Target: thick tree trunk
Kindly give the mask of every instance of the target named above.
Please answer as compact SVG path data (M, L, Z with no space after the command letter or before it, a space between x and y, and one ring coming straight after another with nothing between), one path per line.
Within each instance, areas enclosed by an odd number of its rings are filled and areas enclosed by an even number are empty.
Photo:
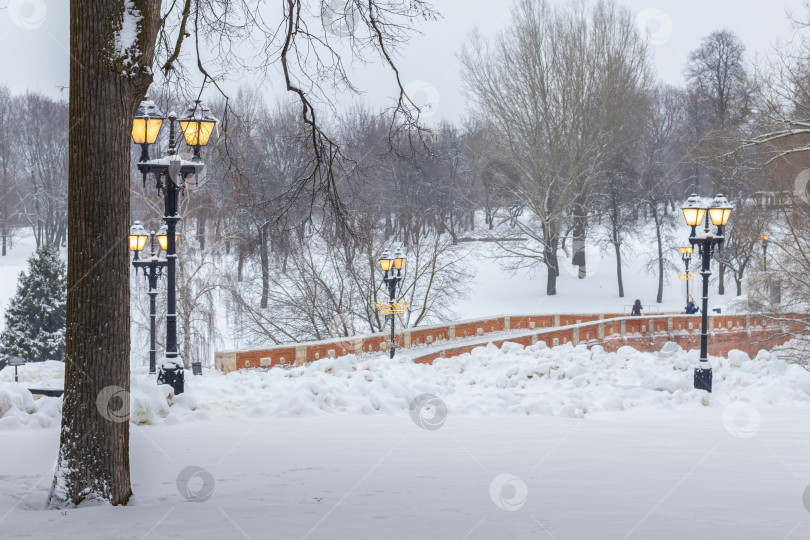
M556 287L556 282L559 275L559 267L557 253L558 236L551 226L544 226L544 239L545 243L544 258L547 269L547 275L546 294L550 296L557 294Z
M268 307L269 295L269 275L270 277L269 262L268 240L267 236L268 224L264 223L259 229L259 246L262 280L262 290L261 295L260 306L263 310Z
M192 334L191 324L193 312L189 311L183 319L182 323L183 331L183 340L182 357L184 365L184 369L190 369L192 360L191 340Z
M95 501L126 505L131 496L129 460L129 358L130 336L129 255L127 247L130 195L130 131L132 118L152 79L144 70L150 68L159 18L160 0L134 0L142 16L136 45L143 54L136 59L141 71L127 74L123 60L114 56L114 39L124 17L125 0L71 0L70 5L70 58L68 230L69 238L65 386L59 454L48 506L54 508Z
M656 302L660 304L663 300L664 274L664 266L663 255L662 251L659 245L659 270L658 289L657 293Z
M724 282L726 265L721 263L719 264L718 281L718 295L725 295L725 286Z
M243 282L243 271L245 259L245 254L243 249L239 248L238 251L237 277L237 282Z
M200 251L204 253L206 246L206 221L207 219L203 211L197 219L197 239L200 247Z
M658 288L656 303L662 303L663 299L664 277L664 265L663 242L660 219L656 208L650 211L652 211L656 228L656 236L658 252Z
M618 287L619 297L622 298L624 297L623 281L622 272L621 249L621 242L619 242L615 233L614 234L614 246L616 258L617 273Z
M583 279L587 276L586 267L585 247L586 219L584 205L580 202L574 203L574 212L572 233L572 265L578 266L578 279Z

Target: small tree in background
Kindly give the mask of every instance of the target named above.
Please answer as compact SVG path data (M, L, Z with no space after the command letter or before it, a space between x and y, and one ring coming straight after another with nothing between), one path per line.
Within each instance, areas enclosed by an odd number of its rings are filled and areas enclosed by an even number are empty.
M63 360L65 349L66 277L66 267L56 247L50 244L43 244L28 261L29 265L28 273L22 272L19 277L16 294L12 299L5 313L5 328L0 336L0 357L17 356L30 361Z

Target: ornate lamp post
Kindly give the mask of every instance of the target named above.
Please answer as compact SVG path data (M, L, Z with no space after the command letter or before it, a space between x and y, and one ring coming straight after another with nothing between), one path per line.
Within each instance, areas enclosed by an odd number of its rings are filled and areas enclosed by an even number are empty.
M762 234L761 237L763 252L763 271L767 271L767 248L769 240L769 234Z
M159 252L155 252L155 245L156 237L153 231L149 236L140 222L136 221L130 230L129 243L130 250L134 252L134 258L132 263L136 270L141 269L148 281L149 287L148 293L150 300L150 339L149 374L156 374L156 310L157 280L162 274L162 270L167 264L167 260L158 258ZM138 255L144 248L151 235L149 258L139 259Z
M711 274L710 265L715 246L720 249L724 241L723 228L728 222L733 208L722 194L718 194L708 207L697 195L693 194L682 208L686 222L692 229L689 241L692 247L697 246L702 259L701 274L703 278L703 289L701 323L701 339L700 362L694 373L694 387L712 392L712 371L708 361L707 349L708 345L708 298L709 278ZM698 236L695 228L702 223L706 224L703 232ZM709 218L717 228L715 235L710 232Z
M162 114L153 103L147 100L141 104L133 124L132 141L142 145L142 153L138 165L145 184L148 173L154 176L156 189L164 196L164 213L163 220L166 226L166 250L168 291L167 298L167 324L166 357L159 367L157 380L159 384L172 384L176 395L184 392L184 378L183 363L179 356L177 345L176 282L176 224L181 219L178 213L178 200L180 192L185 189L187 179L200 175L205 167L200 158L200 148L207 145L217 122L210 110L198 101L187 109L180 121L181 129L187 144L193 148L194 158L190 161L183 160L177 155L176 114L171 112L168 116L170 130L168 147L165 158L148 159L148 145L154 143L162 123ZM153 124L157 119L161 119L160 127Z
M387 251L383 253L379 260L380 266L384 273L383 280L384 284L388 287L389 299L389 303L382 303L378 302L376 306L382 314L386 315L386 320L390 319L391 323L389 357L393 359L395 352L395 315L399 313L404 313L408 305L406 301L399 302L395 302L397 285L402 281L402 273L406 260L405 256L401 249L397 249L393 256Z

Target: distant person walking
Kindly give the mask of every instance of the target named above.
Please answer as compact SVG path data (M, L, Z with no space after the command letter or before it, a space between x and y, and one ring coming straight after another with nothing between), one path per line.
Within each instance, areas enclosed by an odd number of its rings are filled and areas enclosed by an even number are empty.
M686 308L685 310L686 314L693 314L698 313L699 309L690 295L687 302Z
M634 304L632 308L631 315L634 316L641 316L641 312L643 308L641 303L639 299L636 299Z

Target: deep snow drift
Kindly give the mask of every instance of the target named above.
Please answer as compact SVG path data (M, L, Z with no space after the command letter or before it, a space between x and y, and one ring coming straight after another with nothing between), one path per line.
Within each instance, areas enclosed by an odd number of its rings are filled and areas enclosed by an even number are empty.
M283 417L290 416L407 414L412 400L423 393L441 398L450 415L533 415L581 417L592 413L640 408L666 408L689 404L724 405L737 400L757 405L788 404L810 401L810 372L763 350L752 360L742 351L732 351L727 358L711 358L714 371L714 396L693 390L692 371L698 360L698 351L684 351L676 346L657 353L641 353L627 346L608 354L600 347L564 345L550 348L542 342L527 348L510 342L501 349L489 344L457 357L437 360L433 366L413 363L405 353L392 360L383 355L326 359L292 369L244 370L225 375L208 369L202 377L187 376L187 393L174 397L141 370L132 374L130 421L137 424L154 424L230 416ZM47 397L34 401L24 387L60 387L63 367L58 361L20 367L20 384L12 383L13 368L0 371L0 430L31 425L45 427L57 424L61 400Z

